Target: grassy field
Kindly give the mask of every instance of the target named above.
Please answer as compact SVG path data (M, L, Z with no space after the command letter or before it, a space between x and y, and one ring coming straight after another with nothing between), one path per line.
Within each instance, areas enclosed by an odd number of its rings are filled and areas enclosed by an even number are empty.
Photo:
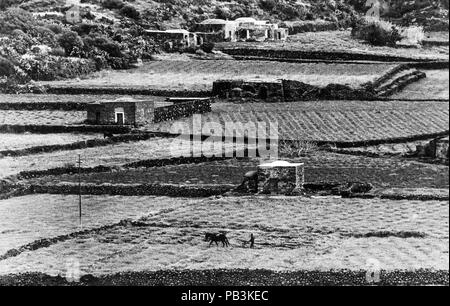
M13 150L18 150L38 146L57 145L66 144L93 139L103 138L103 135L97 134L30 134L10 134L0 133L0 151Z
M8 110L0 110L0 125L58 125L81 124L87 119L87 112L83 111L52 111L48 110L42 111L30 111Z
M298 139L314 141L349 142L405 137L441 132L448 130L449 103L418 102L414 103L397 101L393 102L366 102L362 101L340 102L320 101L316 102L234 104L230 103L217 103L213 105L212 112L201 116L202 127L207 122L219 123L223 130L237 129L240 135L244 135L244 130L249 130L251 135L256 135L256 123L278 126L278 134L280 139ZM148 130L176 132L174 122L166 122L158 124L154 124L148 127ZM176 124L185 126L185 130L192 131L193 118L179 120ZM253 123L246 128L241 124ZM205 129L204 134L208 135L212 133ZM194 133L199 133L197 128Z
M384 74L392 65L388 64L372 65L330 64L313 64L285 63L265 61L241 61L225 60L203 61L199 60L181 61L167 60L169 61L155 61L147 63L142 68L124 71L104 71L96 73L85 79L76 81L72 80L48 82L42 82L53 86L71 86L108 87L140 87L173 90L211 90L214 81L220 79L254 79L271 81L281 78L301 81L313 85L325 86L331 83L346 84L355 87L367 82L372 81Z
M394 99L423 100L428 99L438 99L449 100L449 70L426 70L427 78L419 80L419 81L406 87L405 89L398 93L390 97Z
M345 52L406 57L414 59L439 60L448 60L449 56L449 46L439 47L406 48L376 47L352 38L349 31L332 31L330 32L314 32L302 33L295 35L289 36L287 42L274 42L258 43L250 42L228 43L220 43L217 45L218 49L237 48L244 48L278 50L320 51L333 52Z
M227 198L172 202L170 209L161 210L162 206L155 207L149 203L148 208L155 212L145 217L146 210L141 211L144 216L136 226L118 226L107 229L82 233L63 241L52 243L47 247L28 251L0 262L0 274L31 272L41 272L53 275L65 275L69 263L78 261L82 274L91 273L95 275L129 271L232 269L266 269L278 271L325 271L345 269L356 271L367 269L369 262L375 261L380 269L389 271L398 270L437 269L448 270L448 244L449 240L448 219L449 207L447 202L428 201L424 202L348 199L340 199L272 198ZM227 231L231 248L210 247L203 240L204 232ZM251 232L256 236L256 246L253 250L243 246L243 241L248 240ZM43 201L47 197L46 206L53 206L59 200L53 196L40 196ZM14 205L24 206L20 202L29 202L31 198L20 198ZM19 230L14 223L4 229ZM44 232L45 225L39 223L38 232ZM50 221L50 225L62 226L64 222L57 223ZM159 197L150 202L158 203ZM123 215L122 210L118 210L118 215ZM130 202L129 210L134 211ZM147 200L137 199L141 203ZM102 201L110 201L109 197ZM37 225L31 224L30 229Z
M425 34L425 41L435 41L448 42L449 40L449 32L429 32Z
M361 182L370 183L379 188L448 188L449 184L448 171L448 166L427 164L399 159L389 159L352 156L322 152L318 153L291 161L305 163L305 181L309 183L332 182L330 183ZM142 169L130 169L107 173L81 174L82 183L102 184L106 183L117 184L139 184L162 183L190 185L209 185L213 184L234 185L238 186L243 180L243 176L246 172L255 170L260 163L257 159L243 160L233 160L211 162L194 165L181 165ZM28 182L43 184L53 184L57 182L73 184L77 183L78 175L62 175L37 178Z
M82 163L82 167L93 167L101 165L110 166L120 166L129 163L150 159L160 159L178 157L189 157L198 152L206 155L216 152L209 142L190 142L190 141L168 138L154 138L149 140L129 143L119 143L102 147L96 147L77 150L63 151L48 153L17 157L6 157L0 159L0 179L25 171L34 171L65 167L69 165L74 166L78 159L78 155L81 154ZM228 152L233 152L235 148L233 144L228 144L223 147ZM191 147L195 147L195 151L191 153Z

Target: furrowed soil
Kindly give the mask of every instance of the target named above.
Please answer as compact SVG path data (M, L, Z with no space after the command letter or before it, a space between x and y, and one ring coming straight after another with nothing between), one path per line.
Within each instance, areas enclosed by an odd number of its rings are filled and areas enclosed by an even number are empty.
M87 112L83 111L68 111L46 110L27 111L17 110L0 110L0 125L59 125L82 124L87 118Z
M212 105L212 112L191 118L178 120L174 122L148 125L147 129L153 131L161 131L177 133L179 126L194 134L212 135L212 131L193 128L194 123L201 127L210 122L214 124L212 128L217 133L231 134L233 130L237 130L239 135L245 135L246 129L250 138L256 138L258 125L263 125L278 130L278 139L338 142L349 142L420 136L426 134L448 131L449 119L449 103L433 102L371 101L316 101L314 102L273 103L216 103Z
M37 242L32 250L26 250L0 261L0 273L4 275L31 272L39 272L51 275L65 275L67 263L75 262L80 264L81 274L106 275L120 272L172 270L249 269L266 269L274 271L324 271L337 270L358 271L365 270L369 263L376 262L377 268L387 271L448 270L449 231L448 222L449 204L445 201L397 201L373 199L338 199L269 197L229 198L225 197L188 201L171 201L172 207L147 215L145 207L138 222L122 223L116 226L77 234L42 246ZM39 233L47 226L53 225L52 234L59 227L65 229L66 210L61 210L61 222L55 222L46 214L35 209L37 219L45 223L39 224L29 222L29 231L36 225ZM205 232L226 231L231 244L229 248L211 246L203 240ZM59 206L56 197L42 195L42 206ZM29 198L18 198L13 205L18 208L31 206ZM256 244L254 250L244 246L244 241L248 241L251 232L256 236ZM11 221L4 226L4 234L18 229L17 222ZM139 210L139 205L127 204L128 211ZM17 211L14 218L24 218ZM151 203L165 203L156 199ZM9 235L7 241L15 241ZM24 243L20 239L13 243ZM111 201L110 197L102 201ZM119 209L118 216L123 214Z

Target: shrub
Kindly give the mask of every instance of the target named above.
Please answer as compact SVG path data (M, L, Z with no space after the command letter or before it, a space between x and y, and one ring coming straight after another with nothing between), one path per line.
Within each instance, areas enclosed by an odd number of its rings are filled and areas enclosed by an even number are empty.
M53 33L57 34L61 34L63 31L63 29L61 25L57 24L49 24L45 26L53 32Z
M0 33L6 34L10 34L13 30L18 29L27 32L36 22L33 16L28 12L24 10L16 8L10 8L4 12L0 12Z
M392 47L396 45L396 43L402 39L402 35L400 33L400 29L391 23L374 18L366 17L353 22L352 36L362 40L366 41L372 45L377 46L390 46Z
M116 42L112 40L105 36L89 36L84 38L84 44L89 48L97 48L100 50L104 51L108 54L113 57L121 57L123 56L120 45Z
M66 30L59 36L58 41L60 45L65 51L67 55L72 55L73 52L78 50L82 48L83 46L83 41L76 32L70 31L71 30Z
M121 9L124 5L123 1L121 0L104 0L102 4L103 6L104 7L110 9Z
M280 141L279 146L279 153L281 157L290 158L294 158L306 156L312 153L317 152L318 148L316 143L310 141L300 140L298 139L291 142L287 141Z
M200 46L201 50L202 50L207 53L212 53L213 50L215 46L215 44L211 42L206 42L204 43Z
M63 57L59 57L43 55L39 55L35 56L23 57L20 62L20 66L27 74L30 77L34 80L40 80L47 81L64 78L72 78L92 72L96 70L94 62L84 59L78 59Z
M37 38L40 43L45 44L51 46L56 46L57 42L55 37L55 33L51 30L46 27L41 26L37 26L32 28L27 32L31 35L31 36Z
M261 8L267 11L271 11L275 8L277 3L276 2L275 0L260 0L259 5Z
M222 19L230 19L231 17L231 13L229 9L227 8L220 7L216 7L214 11L215 14L217 18Z
M0 77L3 76L8 76L8 77L14 74L15 70L15 67L13 63L9 60L5 58L1 57L0 58Z
M88 35L92 32L98 29L98 26L94 24L82 23L72 27L72 30L76 32L80 35L82 36L84 35Z
M134 6L129 5L125 5L125 6L121 8L120 12L123 16L131 18L136 20L140 18L140 14Z

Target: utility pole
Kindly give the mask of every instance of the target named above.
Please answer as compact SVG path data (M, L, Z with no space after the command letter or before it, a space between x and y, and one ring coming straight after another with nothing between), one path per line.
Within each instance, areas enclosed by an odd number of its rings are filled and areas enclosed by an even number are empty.
M82 226L82 209L81 192L81 154L79 154L78 157L78 179L79 203L79 222L81 228Z

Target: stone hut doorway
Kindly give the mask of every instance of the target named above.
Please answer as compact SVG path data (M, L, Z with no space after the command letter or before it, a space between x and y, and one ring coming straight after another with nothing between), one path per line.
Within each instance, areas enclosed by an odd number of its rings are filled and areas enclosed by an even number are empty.
M115 122L120 125L124 125L125 123L124 109L120 107L115 109Z
M260 87L258 95L259 98L265 100L268 98L268 88L265 86L261 86L263 87Z

